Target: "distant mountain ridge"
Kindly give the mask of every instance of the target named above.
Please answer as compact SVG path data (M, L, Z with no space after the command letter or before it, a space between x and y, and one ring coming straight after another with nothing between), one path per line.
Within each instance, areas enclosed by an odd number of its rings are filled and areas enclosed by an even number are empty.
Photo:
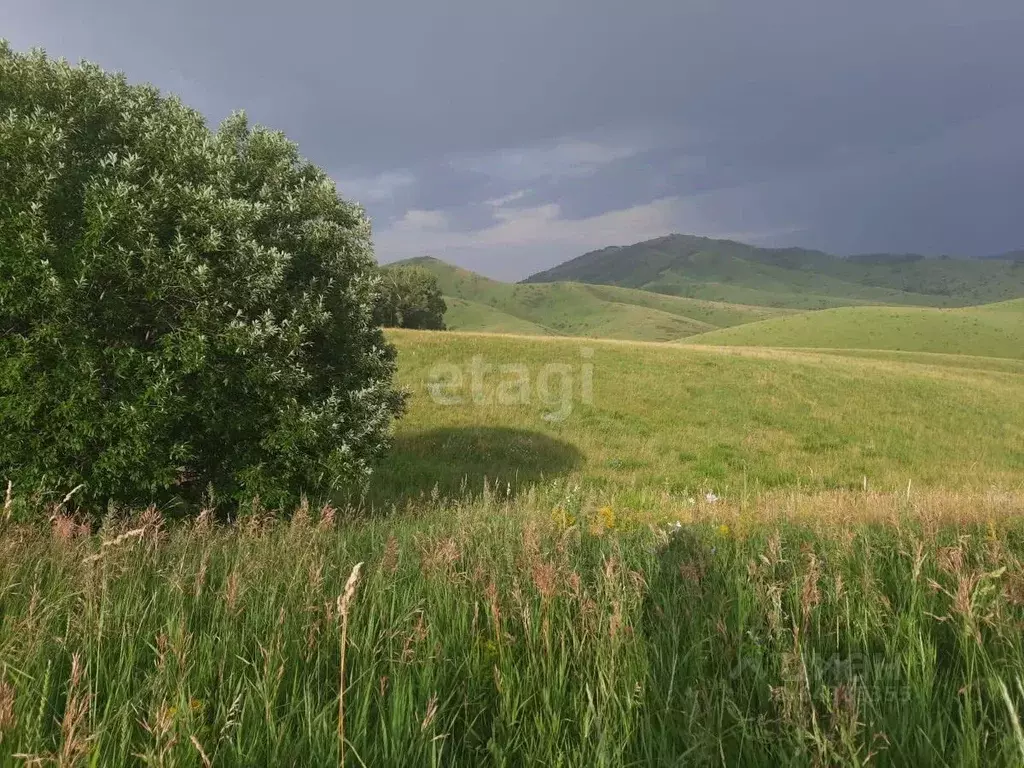
M621 286L677 296L764 306L815 309L862 304L889 304L931 306L964 306L1024 297L1024 260L1011 253L1002 258L974 259L909 254L869 254L841 257L816 250L797 248L761 248L734 241L675 234L630 245L601 248L524 279L523 283L532 284L562 281Z

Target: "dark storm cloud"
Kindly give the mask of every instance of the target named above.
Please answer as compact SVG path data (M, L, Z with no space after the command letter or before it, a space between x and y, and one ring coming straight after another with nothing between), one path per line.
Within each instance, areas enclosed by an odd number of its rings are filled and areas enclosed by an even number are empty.
M55 55L88 58L177 92L216 121L238 106L297 140L306 155L332 172L345 192L363 201L374 218L382 257L405 256L429 246L497 275L512 276L606 242L627 242L674 229L812 245L840 251L895 250L983 253L1022 247L1023 130L1024 5L1017 0L775 0L702 0L623 3L604 0L524 0L518 3L438 2L309 3L95 0L91 3L40 1L7 12L5 32L20 49L39 43Z

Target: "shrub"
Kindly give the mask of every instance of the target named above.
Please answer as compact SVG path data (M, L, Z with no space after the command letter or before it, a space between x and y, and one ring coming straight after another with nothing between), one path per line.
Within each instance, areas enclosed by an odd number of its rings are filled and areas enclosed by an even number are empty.
M390 327L437 330L445 330L444 314L447 310L436 276L422 267L410 266L400 266L382 269L382 283L376 311L376 318L379 324Z
M378 281L367 218L360 207L339 199L333 182L280 133L248 125L244 114L234 114L213 133L199 113L147 86L135 86L88 63L76 68L38 52L21 56L0 40L0 398L0 475L26 491L84 486L83 497L96 504L196 495L209 485L238 499L260 496L267 505L291 504L300 493L322 495L363 483L387 442L392 418L401 411L402 395L393 385L395 354L372 319Z

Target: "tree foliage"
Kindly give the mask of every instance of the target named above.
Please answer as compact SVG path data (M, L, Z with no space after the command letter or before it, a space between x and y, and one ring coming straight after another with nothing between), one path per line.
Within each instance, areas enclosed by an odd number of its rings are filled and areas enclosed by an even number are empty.
M319 495L364 482L388 440L391 422L401 409L403 397L393 384L395 354L373 319L377 280L368 220L360 207L339 199L334 184L322 171L299 157L296 146L279 133L251 125L238 113L211 132L200 114L149 86L135 86L90 64L74 67L40 53L16 54L0 40L0 399L0 475L27 489L67 489L81 484L91 502L137 501L202 491L208 484L239 499L259 495L267 505L289 504L302 492Z
M398 266L382 270L382 283L375 316L381 325L392 327L438 330L445 330L444 315L447 309L436 275L421 267L413 266Z

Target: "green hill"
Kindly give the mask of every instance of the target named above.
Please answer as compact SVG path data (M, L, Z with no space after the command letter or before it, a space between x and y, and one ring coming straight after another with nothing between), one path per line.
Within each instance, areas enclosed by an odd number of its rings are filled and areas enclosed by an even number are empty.
M448 309L445 315L445 321L448 328L455 330L469 330L494 333L539 335L552 335L551 331L530 321L519 318L487 305L447 295L445 299Z
M683 339L690 344L888 350L969 355L1024 359L1024 298L1011 301L958 309L944 309L920 307L850 307L798 314L711 332Z
M1008 258L987 259L929 258L917 255L871 254L842 258L819 251L796 248L776 249L760 248L737 242L682 235L671 235L629 246L604 248L584 255L524 280L531 284L567 281L625 286L679 296L800 309L818 309L863 304L884 304L934 306L962 306L1024 297L1024 262Z
M449 328L455 330L593 337L650 341L666 341L786 314L788 310L686 298L615 286L572 283L514 284L496 281L431 257L422 257L398 263L423 267L435 274L449 307L445 320Z

